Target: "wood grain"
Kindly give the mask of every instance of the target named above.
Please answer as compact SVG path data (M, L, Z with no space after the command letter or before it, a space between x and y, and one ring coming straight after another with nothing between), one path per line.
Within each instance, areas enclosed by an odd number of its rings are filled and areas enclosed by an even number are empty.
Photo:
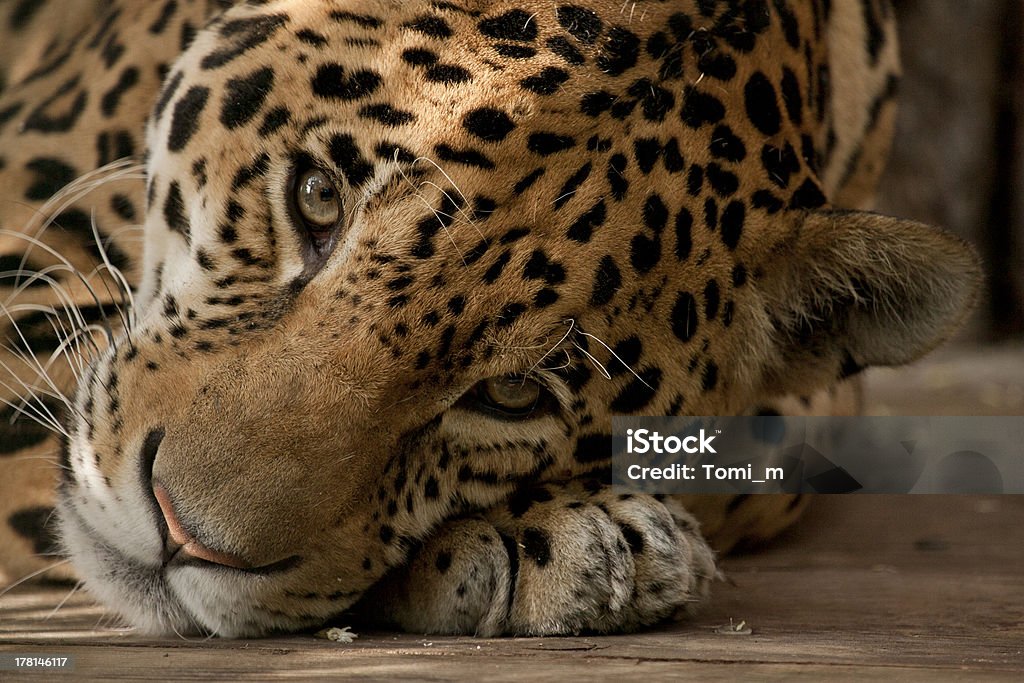
M717 585L713 603L697 618L642 634L610 637L484 639L433 637L385 633L364 633L350 646L301 635L252 641L147 639L99 624L110 619L84 597L73 597L54 617L46 618L68 590L38 587L16 590L0 599L0 651L73 655L76 659L75 680L127 680L147 678L208 680L242 676L276 681L341 675L354 678L420 680L539 680L692 677L709 681L755 677L760 680L789 679L796 675L837 680L872 678L933 681L938 678L1015 679L1024 669L1024 497L884 496L820 497L807 521L766 551L729 558L723 564L730 580ZM731 620L752 626L752 635L720 635L715 630Z

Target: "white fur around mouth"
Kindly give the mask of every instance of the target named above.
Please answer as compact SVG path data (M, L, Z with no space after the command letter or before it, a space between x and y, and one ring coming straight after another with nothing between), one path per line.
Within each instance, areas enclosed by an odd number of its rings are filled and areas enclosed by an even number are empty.
M261 606L258 598L274 575L291 570L302 561L295 556L264 567L249 569L235 569L189 558L181 563L165 563L158 557L151 563L141 563L127 556L88 524L65 493L58 506L64 549L73 561L87 588L99 601L120 615L141 634L156 635L245 637L264 635L273 631L291 631L319 625L323 621L290 616Z

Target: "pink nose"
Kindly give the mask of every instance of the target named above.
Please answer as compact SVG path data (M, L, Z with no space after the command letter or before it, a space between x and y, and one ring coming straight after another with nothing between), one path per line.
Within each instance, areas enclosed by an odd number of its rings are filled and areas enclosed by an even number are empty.
M203 545L190 534L179 520L174 509L169 493L160 483L154 482L153 491L167 525L171 540L180 547L180 551L192 557L200 559L216 564L239 569L249 569L253 565L236 555L216 550Z

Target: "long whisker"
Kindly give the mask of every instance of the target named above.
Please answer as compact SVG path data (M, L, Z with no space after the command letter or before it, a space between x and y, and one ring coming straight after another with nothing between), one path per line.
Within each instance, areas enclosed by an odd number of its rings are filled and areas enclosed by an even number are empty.
M41 364L32 348L23 349L7 347L10 351L31 368L48 384L53 391L61 395L65 403L69 403L62 391L52 380L50 373L51 369L61 355L68 361L67 366L78 381L84 360L81 354L80 346L73 347L69 346L71 332L66 329L60 316L52 309L40 306L38 308L47 314L47 319L57 339L60 343L47 360L45 364ZM37 307L26 304L25 308L12 306L12 312L16 309L24 310ZM81 328L73 334L79 334Z
M63 356L76 381L80 381L82 368L85 361L80 352L80 348L77 344L77 337L81 331L81 328L73 332L69 331L64 325L63 320L58 316L53 316L48 319L59 343L43 366L47 381L51 383L49 379L49 374L54 364Z
M65 331L63 319L54 308L38 304L21 304L10 306L0 304L8 313L9 318L12 314L28 311L40 312L46 314L51 324L51 328L55 326L55 321L60 324L61 330ZM105 337L106 329L94 323L87 323L74 303L70 302L71 308L65 307L65 312L68 316L68 322L73 324L73 328L78 336L85 331L96 331ZM87 340L90 344L94 353L98 354L102 351L90 336ZM80 344L76 343L75 353L84 358ZM79 369L85 369L80 364Z
M100 167L78 177L55 194L39 209L32 208L34 214L33 223L36 217L42 218L43 222L34 232L34 237L40 238L64 211L96 189L106 184L120 180L145 179L144 166L131 159L121 159ZM24 268L32 249L30 246L23 255L20 268ZM26 233L32 230L31 222L25 229ZM103 174L110 174L102 178Z
M586 356L598 370L599 370L606 380L611 380L611 373L590 353L579 345L574 342L574 347Z
M64 559L37 570L23 577L0 591L0 597L2 597L15 588L27 581L55 568L70 562L70 559Z
M36 281L40 281L50 286L57 296L69 317L84 321L84 317L80 315L80 309L67 290L59 280L50 276L50 272L60 272L65 271L77 275L77 270L64 264L57 263L47 267L40 271L6 271L0 274L0 279L12 277L17 279L24 275L31 273L30 277L12 290L5 303L10 306L19 295ZM70 310L75 310L76 315L72 316Z
M29 392L34 400L38 401L42 408L54 423L58 423L44 403L35 392L34 388L27 384L1 359L0 364L7 372L13 378ZM31 359L24 356L18 356L31 369L38 374L41 373L45 374L34 355ZM14 323L14 319L7 310L6 306L0 306L0 309L7 313L13 324L14 330L28 349L29 343L16 323ZM57 391L59 398L67 404L71 404L66 396ZM6 388L16 395L20 392L13 391L6 383L3 383Z
M119 268L112 265L108 268L107 263L101 263L88 273L85 277L91 281L94 277L98 277L103 284L104 289L110 298L110 304L114 307L122 321L122 327L127 333L131 324L125 322L125 314L131 314L131 305L125 291L126 281ZM109 282L112 278L117 292L117 297L111 292Z
M61 213L69 206L103 185L120 180L145 179L145 166L131 158L126 157L111 162L82 174L55 193L35 212L37 217L49 218L36 234L40 235L52 221L52 217Z
M451 196L439 185L429 180L425 180L420 184L431 186L435 188L444 195L462 216L466 223L474 229L482 240L486 237L479 228L471 215L467 213L463 207L465 204L461 206L453 200ZM454 216L447 217L454 219Z
M564 352L566 358L565 363L559 366L555 366L544 368L545 370L553 372L565 369L572 365L572 359L568 351L563 349L563 354Z
M103 316L107 328L106 333L108 338L108 342L111 346L115 346L113 336L113 332L110 327L104 311L103 304L95 290L85 277L64 257L44 243L37 239L22 233L6 230L0 230L0 236L5 235L24 240L46 251L66 265L69 269L88 290L93 300Z
M19 350L8 347L11 352L17 356L31 369L39 375L49 378L45 368L40 364L13 315L12 309L0 303L0 312L6 315L11 322L14 330L17 334L28 353L23 355ZM62 392L54 385L52 388L59 393ZM43 309L47 312L52 312L52 309Z
M435 209L420 191L419 187L412 182L399 166L399 172L403 178L416 192L415 196L433 213L452 245L464 265L468 265L461 253L456 242L445 224L442 216L453 218Z
M122 305L117 308L117 312L120 318L127 337L129 345L131 344L131 331L129 322L124 313L124 292L128 292L129 300L131 296L127 282L123 277L119 269L115 269L108 257L107 250L103 245L103 241L101 238L95 216L95 210L92 211L91 218L91 224L95 241L99 252L107 270L115 280L122 292ZM114 297L107 285L107 278L101 278L105 288L108 294L113 301Z
M23 398L16 404L9 403L6 399L2 399L9 405L16 406L15 410L24 413L23 408L30 407L32 401L38 401L45 409L45 402L40 398L39 393L66 402L66 398L60 393L47 390L37 386L29 385L16 374L4 361L0 360L0 366L21 385L23 389L28 395ZM0 385L16 396L23 396L23 392L16 390L5 382L0 381Z
M7 399L0 399L5 404L9 406L16 414L11 417L12 424L18 413L36 422L45 428L57 434L67 435L60 425L60 421L53 415L46 403L36 392L34 388L27 384L16 375L5 362L0 361L0 366L19 383L28 395L28 400L21 400L17 404ZM4 381L0 381L0 385L10 393L16 396L22 396L22 393ZM42 392L46 395L56 398L63 398L49 392ZM33 412L28 412L29 408Z
M39 397L42 396L48 397L59 401L69 408L71 407L63 393L46 388L40 385L29 385L19 378L19 382L29 392L29 396L21 399L18 403L19 407L25 406L29 406L33 400L38 401L44 408L50 417L54 417L46 406L46 402ZM9 373L13 374L11 368L4 362L0 360L0 366ZM3 383L4 387L10 390L10 385Z
M64 430L60 427L58 422L50 423L47 417L38 412L38 416L28 411L28 408L38 411L33 404L26 404L25 407L11 402L6 399L0 398L0 402L8 406L18 414L22 415L36 423L42 427L55 434L67 436ZM3 387L9 391L13 389L4 382L0 382ZM36 401L43 405L41 401L36 397Z
M602 346L632 374L643 384L653 391L656 389L653 387L646 381L631 367L626 363L604 342L594 335L581 331L580 334L584 336L595 340Z
M47 453L38 455L30 455L16 456L10 459L13 461L22 461L37 460L49 463L56 467L69 471L69 472L74 470L69 466L61 464L57 459L57 453L52 451ZM42 554L39 556L45 556L48 554Z
M563 322L569 322L569 328L565 334L552 346L533 364L527 372L528 375L533 372L541 363L549 355L563 343L572 333L575 328L575 319L569 319Z
M77 379L79 378L84 366L85 360L80 343L77 338L77 331L73 338L65 326L63 318L51 307L32 304L22 304L7 307L9 314L19 313L25 311L37 311L45 314L58 339L63 340L51 356L43 368L43 374L47 374L58 356L62 351L68 360L68 365ZM63 306L69 322L74 323L76 330L88 329L80 310L55 281L49 281ZM74 340L74 346L65 348L68 339ZM91 336L90 341L97 352L98 348Z
M74 594L79 591L84 584L84 581L80 580L75 585L69 592L57 605L43 620L47 621L57 614L57 613Z
M459 194L462 198L464 202L468 204L469 200L459 187L442 167L428 157L422 156L415 159L413 163L417 163L421 161L425 161L435 167L449 183Z

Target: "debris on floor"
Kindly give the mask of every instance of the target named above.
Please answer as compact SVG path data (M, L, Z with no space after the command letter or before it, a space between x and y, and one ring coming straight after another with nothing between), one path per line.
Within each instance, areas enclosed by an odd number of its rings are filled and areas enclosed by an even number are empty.
M752 629L745 620L742 620L738 623L734 623L733 619L730 618L729 624L720 626L714 631L717 633L723 635L752 635Z
M330 627L317 632L314 637L328 640L344 644L348 644L353 643L356 638L358 638L358 634L351 631L351 627L337 628L339 627Z

